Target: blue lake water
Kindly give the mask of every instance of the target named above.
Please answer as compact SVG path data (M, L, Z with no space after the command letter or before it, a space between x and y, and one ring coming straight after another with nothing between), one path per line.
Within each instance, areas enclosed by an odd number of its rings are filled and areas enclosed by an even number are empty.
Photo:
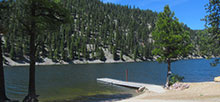
M105 85L96 81L96 78L102 78L104 77L117 79L122 80L126 80L126 70L128 70L128 81L139 82L144 83L161 85L165 84L167 68L167 64L163 63L151 62L141 62L137 63L130 63L108 64L101 64L69 65L43 66L37 66L36 71L36 82L37 94L40 94L39 100L45 102L61 102L65 101L76 102L100 102L113 99L114 100L132 97L133 95L137 95L134 90L126 88L107 85ZM183 60L171 63L173 73L178 74L185 77L184 82L194 82L213 81L213 77L220 76L220 66L213 67L209 66L213 59L209 60L203 59L196 60ZM27 93L28 85L28 67L6 67L5 70L7 94L11 99L22 100Z

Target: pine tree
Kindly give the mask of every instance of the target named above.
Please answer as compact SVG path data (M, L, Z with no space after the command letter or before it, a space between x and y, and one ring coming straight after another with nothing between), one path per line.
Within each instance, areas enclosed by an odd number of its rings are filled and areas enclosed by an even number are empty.
M11 47L9 55L12 60L16 59L15 58L14 46L12 44Z
M133 58L135 62L136 60L138 55L138 51L136 46L133 52Z
M7 25L9 18L10 20L9 15L10 15L9 11L10 7L9 5L9 1L3 0L1 0L0 3L0 16L1 14L0 19L0 100L1 102L5 102L5 101L9 100L6 95L5 86L4 70L3 65L3 59L2 44L2 38L3 34L6 34L8 29L8 27L4 25Z
M59 53L58 49L56 49L54 50L53 61L55 61L55 62L59 60Z
M124 61L123 54L123 50L121 50L120 55L120 59Z
M166 83L166 87L169 87L170 83L169 84L169 79L171 72L171 62L175 60L175 59L185 55L189 53L192 46L190 42L190 37L188 32L184 30L182 26L179 22L177 18L174 16L174 12L171 11L168 5L167 4L164 8L164 12L159 13L157 23L156 21L156 26L152 34L153 38L155 41L155 43L154 43L157 48L154 49L153 52L154 55L159 55L159 58L156 60L160 62L162 61L168 63L167 80Z
M29 46L30 50L29 56L30 54L30 59L29 82L28 95L24 98L23 102L35 102L39 101L37 99L35 84L35 73L36 49L39 42L36 43L37 38L40 34L40 33L50 30L56 30L62 23L66 22L69 16L68 17L69 14L66 9L65 9L58 3L53 2L55 1L45 0L29 0L25 1L22 1L24 2L20 5L18 6L22 7L20 6L24 7L19 9L25 13L23 14L18 14L18 18L19 23L21 23L23 28L22 29L27 32L27 33L30 37L30 42ZM20 1L16 1L14 2L18 2Z
M213 38L220 41L220 18L219 20L220 16L220 11L219 13L220 5L220 0L209 0L209 3L205 5L207 13L209 14L205 16L205 19L202 19L206 21L206 26L208 29L209 33L213 34Z
M73 55L74 49L73 50L74 46L73 37L72 38L69 51L69 59L72 60L74 59L74 53Z
M105 55L103 50L101 49L99 49L99 59L102 61L106 61Z
M113 50L112 55L113 53L113 59L115 60L119 60L119 56L117 54L117 47L113 46Z
M220 49L220 0L209 0L209 3L205 5L206 12L208 13L203 20L206 22L206 26L208 33L212 34L211 35L211 39L210 40L211 42L207 45L210 46L207 50L212 49L212 55L219 55Z
M209 3L205 5L206 9L206 12L209 14L205 16L205 19L203 19L206 23L206 27L208 31L211 35L211 37L208 44L207 44L209 49L206 48L205 50L206 52L210 52L211 51L206 51L212 49L212 55L218 56L220 51L220 18L219 20L220 16L220 0L209 0ZM216 65L220 63L219 59L218 59L213 63L211 64Z
M65 40L64 42L65 39L63 26L61 26L60 31L61 29L60 33L61 39L60 43L61 41L60 46L61 59L64 60L65 58L65 53L64 46Z

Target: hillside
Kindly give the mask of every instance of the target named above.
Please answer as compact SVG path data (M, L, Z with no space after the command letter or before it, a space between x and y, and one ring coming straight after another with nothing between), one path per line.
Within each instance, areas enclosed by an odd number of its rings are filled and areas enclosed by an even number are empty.
M136 61L136 59L145 60L153 58L151 52L154 47L152 43L151 33L154 28L154 24L157 17L157 13L150 10L141 10L137 8L129 6L124 6L112 4L105 4L98 0L64 0L66 1L61 1L66 8L68 8L72 16L72 20L70 24L62 25L56 32L44 31L37 35L37 46L38 62L43 62L45 58L49 58L54 62L64 61L69 62L77 60L83 61L87 60L88 61L98 60L105 61L109 58L113 60L120 61L132 60ZM9 27L14 30L9 31L10 34L4 35L4 54L5 58L9 58L15 61L23 61L28 60L29 50L29 45L28 37L24 32L20 31L19 26L20 24L14 21L9 24ZM18 8L23 4L21 4L22 0L15 2L15 12L12 18L20 14L22 15L22 11ZM183 24L183 25L187 31L188 29L191 33L195 33L189 28Z

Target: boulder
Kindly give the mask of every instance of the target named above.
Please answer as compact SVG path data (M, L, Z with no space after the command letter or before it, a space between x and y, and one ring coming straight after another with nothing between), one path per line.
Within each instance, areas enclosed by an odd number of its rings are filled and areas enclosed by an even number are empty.
M215 82L220 82L220 76L216 77L214 79Z

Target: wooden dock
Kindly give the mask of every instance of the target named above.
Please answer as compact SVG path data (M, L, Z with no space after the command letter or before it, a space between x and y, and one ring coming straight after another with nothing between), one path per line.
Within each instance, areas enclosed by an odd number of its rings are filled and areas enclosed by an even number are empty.
M143 87L150 91L158 93L162 93L166 91L165 90L162 86L149 84L140 83L132 82L122 81L114 79L106 78L97 78L97 81L104 83L109 84L120 86L131 88L138 89L144 88Z

